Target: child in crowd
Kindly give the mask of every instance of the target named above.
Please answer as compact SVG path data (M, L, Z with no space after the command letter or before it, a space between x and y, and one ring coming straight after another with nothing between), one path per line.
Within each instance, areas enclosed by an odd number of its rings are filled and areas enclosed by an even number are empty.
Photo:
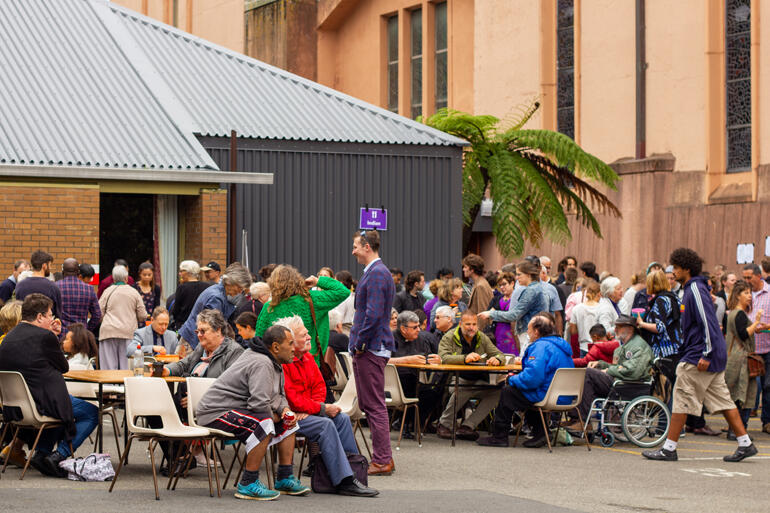
M94 335L81 323L74 323L69 326L68 331L62 343L62 349L68 355L68 361L72 370L89 370L94 369L89 360L97 355L98 351Z
M603 325L598 323L590 328L589 332L592 342L589 346L588 354L581 358L573 358L574 367L586 367L590 361L602 360L611 364L613 363L613 354L615 350L619 345L618 340L607 340L607 335L606 330Z

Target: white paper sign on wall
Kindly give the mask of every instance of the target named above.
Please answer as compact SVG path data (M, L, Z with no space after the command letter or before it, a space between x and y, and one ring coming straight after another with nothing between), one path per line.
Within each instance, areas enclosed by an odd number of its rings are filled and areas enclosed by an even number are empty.
M754 243L750 243L746 244L737 244L737 264L746 264L754 262Z
M767 236L765 242L765 256L770 256L770 236Z

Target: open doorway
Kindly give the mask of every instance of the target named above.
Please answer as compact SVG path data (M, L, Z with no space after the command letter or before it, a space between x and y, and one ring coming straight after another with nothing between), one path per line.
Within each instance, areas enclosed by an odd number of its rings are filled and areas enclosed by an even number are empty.
M145 261L154 261L153 225L154 221L154 196L149 194L124 194L102 193L100 197L100 247L99 252L100 274L102 279L110 275L115 259L124 258L129 264L130 275L136 280L138 265Z

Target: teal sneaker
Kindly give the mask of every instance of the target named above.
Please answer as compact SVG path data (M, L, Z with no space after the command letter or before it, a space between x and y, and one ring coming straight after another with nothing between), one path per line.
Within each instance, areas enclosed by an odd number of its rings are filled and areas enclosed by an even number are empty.
M279 491L268 489L259 479L248 485L244 485L239 482L237 486L237 490L234 496L239 499L260 500L265 501L277 499L280 495Z
M310 488L306 486L301 485L300 481L292 475L287 478L275 482L275 489L281 493L296 496L303 496L310 493Z

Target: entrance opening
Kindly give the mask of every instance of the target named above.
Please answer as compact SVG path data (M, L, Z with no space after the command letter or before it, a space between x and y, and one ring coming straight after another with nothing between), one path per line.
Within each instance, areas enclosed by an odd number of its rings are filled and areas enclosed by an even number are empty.
M128 262L130 274L136 281L138 267L142 262L154 260L153 224L154 212L154 196L147 194L123 194L101 193L100 198L100 248L99 252L100 274L102 279L110 275L115 260L121 258Z

